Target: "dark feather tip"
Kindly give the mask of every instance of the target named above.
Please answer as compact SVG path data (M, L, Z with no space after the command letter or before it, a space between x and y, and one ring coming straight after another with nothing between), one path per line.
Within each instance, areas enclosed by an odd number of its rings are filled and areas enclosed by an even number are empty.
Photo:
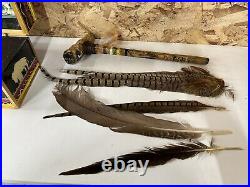
M69 173L69 172L63 172L58 175L63 176L74 175Z
M70 175L80 175L76 173L71 171L65 171L67 172L63 172L58 175L65 175L63 176Z
M63 172L58 175L62 176L66 176L73 175L78 175L87 174L89 173L77 173L70 171L66 171L68 172Z

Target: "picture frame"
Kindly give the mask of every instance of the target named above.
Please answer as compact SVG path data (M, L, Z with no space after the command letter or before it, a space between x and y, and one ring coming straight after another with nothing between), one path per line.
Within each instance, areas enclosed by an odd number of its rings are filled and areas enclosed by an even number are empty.
M19 3L15 2L3 2L2 5L2 35L20 36L21 35L29 35L29 32L32 26L36 20L37 19L35 15L34 9L32 3L28 2Z

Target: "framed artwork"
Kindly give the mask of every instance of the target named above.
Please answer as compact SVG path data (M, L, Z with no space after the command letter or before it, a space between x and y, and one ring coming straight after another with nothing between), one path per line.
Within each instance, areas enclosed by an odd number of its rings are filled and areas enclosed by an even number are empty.
M23 3L3 2L2 5L2 34L5 35L28 35L30 30L36 19L34 11L32 4L27 2Z

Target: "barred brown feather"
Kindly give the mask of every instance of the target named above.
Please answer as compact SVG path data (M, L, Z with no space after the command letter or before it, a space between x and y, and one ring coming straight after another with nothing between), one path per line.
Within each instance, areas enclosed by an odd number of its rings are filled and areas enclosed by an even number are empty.
M86 72L82 74L82 76L75 79L63 79L55 77L51 75L43 68L40 69L45 75L50 80L68 85L72 84L88 86L93 87L119 87L124 86L149 88L147 89L166 91L179 92L191 94L200 96L209 97L215 97L221 95L225 90L225 84L223 80L215 77L205 70L197 67L192 66L188 68L182 68L182 71L172 72L163 71L161 72L152 72L130 73L122 73ZM68 73L76 72L77 75L80 74L78 70L62 70L65 72L70 72Z

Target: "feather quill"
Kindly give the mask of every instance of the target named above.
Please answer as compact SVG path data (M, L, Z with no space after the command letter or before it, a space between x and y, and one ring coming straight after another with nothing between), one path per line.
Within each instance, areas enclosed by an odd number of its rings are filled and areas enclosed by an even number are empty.
M174 146L173 144L161 147L148 148L142 151L136 152L131 153L119 156L117 159L125 161L125 166L129 165L128 161L134 160L137 164L137 167L141 165L137 163L140 161L145 165L145 162L148 161L148 167L153 167L163 165L172 160L177 159L184 160L195 156L200 153L205 152L211 153L224 150L243 150L238 147L220 147L213 145L208 146L200 142L194 142L184 143L182 142ZM95 174L103 172L102 164L103 160L102 161L96 162L90 165L83 167L64 172L63 172L58 175L72 175L91 174ZM112 164L112 171L114 168L114 164L115 158L110 158L108 159Z
M72 114L77 116L91 123L94 123L101 126L110 128L113 132L128 133L137 134L146 136L166 138L175 139L187 139L200 138L203 134L218 135L222 135L226 134L231 133L231 131L225 130L214 130L194 128L186 124L164 120L158 119L134 112L127 111L123 111L107 106L100 102L93 99L82 87L78 87L73 90L70 86L62 85L57 85L56 89L53 93L58 103L66 110Z

